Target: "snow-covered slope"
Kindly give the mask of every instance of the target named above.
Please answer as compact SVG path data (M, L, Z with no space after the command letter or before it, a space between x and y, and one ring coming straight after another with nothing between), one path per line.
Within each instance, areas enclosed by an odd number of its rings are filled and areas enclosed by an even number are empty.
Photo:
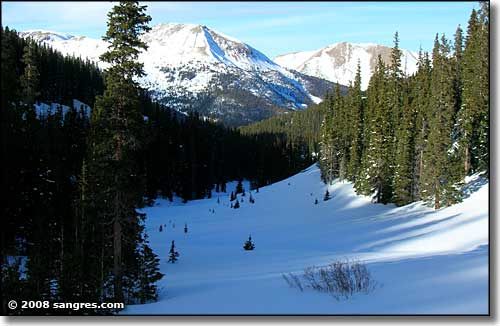
M327 89L331 88L331 83L282 68L257 50L240 41L202 25L170 23L153 26L151 31L142 36L149 49L140 55L140 61L144 63L146 75L141 81L142 85L150 90L166 104L182 112L195 110L207 116L213 116L230 124L242 124L258 120L288 109L301 109L321 98ZM107 48L107 42L86 37L75 37L53 32L28 31L19 33L23 37L31 37L39 41L47 43L64 54L85 57L99 63L99 57ZM107 67L101 62L101 67Z
M256 203L250 205L248 187L245 198L240 196L241 208L231 209L228 194L213 194L213 198L186 203L159 201L157 205L143 210L147 214L146 227L152 247L161 260L161 269L165 276L159 283L161 289L159 301L151 304L128 306L124 314L475 314L488 314L488 180L476 176L469 179L466 189L467 197L462 203L436 211L419 203L398 207L391 205L371 204L369 197L356 196L351 183L338 182L331 186L326 186L321 182L319 169L315 165L286 180L260 189L259 193L251 191ZM371 294L356 294L350 299L337 301L331 296L308 289L303 292L290 288L282 278L282 272L300 274L306 266L322 266L345 257L363 260L379 285ZM173 239L180 254L177 264L167 263L170 244ZM256 247L254 251L244 251L242 247L250 233ZM326 202L322 201L326 188L333 198ZM163 232L158 232L161 224L167 225ZM189 230L185 235L183 228L186 222ZM234 184L227 187L229 193L235 188Z
M273 60L284 67L290 68L305 74L321 78L344 85L348 85L354 79L356 72L358 60L360 60L362 81L362 89L366 89L375 66L378 55L381 55L384 62L388 63L390 59L391 48L385 46L369 43L354 43L343 42L333 44L324 48L314 51L297 52L281 55ZM409 75L413 74L417 68L418 55L410 51L402 49L402 65L406 73Z
M73 111L78 114L83 116L90 117L91 109L88 105L76 99L73 99L73 104L72 108L68 106L57 103L49 103L51 104L44 103L40 103L34 104L35 113L38 119L46 119L50 116L57 115L55 114L60 114L63 119L69 112Z

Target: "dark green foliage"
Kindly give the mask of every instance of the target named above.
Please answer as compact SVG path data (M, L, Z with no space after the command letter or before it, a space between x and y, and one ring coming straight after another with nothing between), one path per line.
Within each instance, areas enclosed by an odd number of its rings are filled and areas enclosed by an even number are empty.
M364 118L364 105L363 94L361 90L361 70L360 63L358 62L354 85L349 89L347 102L351 112L352 126L350 129L352 131L351 136L351 140L349 156L349 163L347 169L347 178L351 181L355 182L361 166L361 158L363 150L363 140Z
M140 105L140 90L137 83L134 79L143 75L142 64L137 61L140 51L146 49L145 43L139 39L140 35L150 29L146 24L152 19L144 13L145 7L139 6L137 2L121 2L108 13L108 29L103 39L110 43L108 50L100 58L111 65L105 72L105 88L103 96L97 96L91 119L88 157L84 172L86 185L82 192L86 199L83 203L86 213L79 217L83 220L90 219L101 225L101 230L96 230L100 237L100 241L91 245L106 248L106 252L101 257L101 284L98 288L106 288L106 284L112 283L111 297L118 302L129 301L134 297L134 275L146 258L141 255L148 254L148 249L141 252L135 250L144 237L144 229L141 222L142 216L135 210L142 202L142 180L137 158L144 145L144 123ZM88 237L97 237L91 232Z
M397 36L391 62L378 65L367 92L361 92L360 70L347 93L334 90L322 103L300 111L286 113L239 129L230 129L194 113L186 117L153 101L149 94L139 89L131 76L141 75L141 67L135 60L141 42L135 38L139 32L125 25L134 24L143 25L148 19L134 11L141 8L134 3L122 3L110 16L110 30L105 37L115 45L104 58L113 65L105 74L106 92L102 72L91 62L59 53L48 47L21 38L7 27L1 29L1 144L0 165L3 194L0 198L2 269L1 291L4 298L45 299L62 302L99 302L115 298L113 281L120 279L115 272L114 250L121 247L121 287L125 303L155 301L158 261L146 242L143 224L144 216L136 210L160 197L172 200L175 194L186 200L209 197L213 187L225 193L227 181L247 179L258 194L260 187L297 173L319 159L325 159L324 179L329 182L338 177L354 181L358 192L375 196L377 202L395 201L399 206L423 198L442 208L460 199L456 187L465 175L489 169L489 4L483 2L480 9L472 12L464 39L461 29L456 30L453 49L445 39L437 40L432 63L427 53L420 53L417 74L403 77L399 68ZM32 103L58 103L72 107L65 115L59 107L54 114L38 117ZM26 256L25 278L21 278L17 264L7 264L6 256ZM83 108L73 108L73 98L94 107L91 122ZM47 310L15 311L24 314L46 314ZM111 313L99 311L60 312L56 313ZM115 229L115 220L122 221L122 230ZM320 141L330 146L320 150ZM122 233L120 247L116 235ZM122 35L120 26L127 27Z
M256 144L251 160L255 178L250 178L252 190L283 179L300 171L309 166L316 161L319 148L319 140L320 128L326 104L322 103L319 105L313 105L304 110L296 111L286 114L279 115L250 125L238 128L244 135L248 136L252 142Z
M365 120L364 138L365 142L360 174L355 185L358 192L365 195L369 195L373 196L373 201L379 203L386 203L390 201L392 197L392 183L393 167L392 163L393 133L392 119L393 115L388 104L388 98L385 91L389 88L386 67L379 56L376 68L369 85L367 92L367 104Z
M251 236L249 236L248 240L244 243L244 247L243 245L244 250L250 251L255 249L255 245L253 244Z
M429 106L429 133L426 146L423 153L424 169L420 185L421 198L428 201L432 201L436 209L455 203L459 200L459 194L455 184L461 179L456 169L456 154L453 145L452 133L454 124L456 100L452 59L450 57L450 47L443 35L440 43L436 35L433 53L433 68L431 78L433 84Z
M407 87L405 87L403 95L404 96L402 108L402 114L399 125L396 131L396 142L394 166L393 186L394 188L393 201L398 205L405 205L416 200L417 196L414 192L414 174L413 176L415 161L414 151L415 145L415 131L416 113L414 107L409 102L409 96Z
M431 62L427 52L425 53L419 52L418 71L411 79L410 96L412 100L411 105L415 111L415 126L414 147L413 151L414 159L414 163L412 175L412 197L416 199L420 199L420 180L422 180L424 171L424 151L426 147L429 131L429 111L431 94Z
M336 145L335 141L336 141L335 137L336 131L333 130L333 112L334 108L330 105L329 105L325 114L321 127L321 136L320 147L319 164L322 174L322 178L325 183L331 183L336 176L338 176L338 171L335 165L338 157L334 146ZM329 96L324 100L328 103L334 103Z
M184 117L158 104L143 101L143 114L149 117L145 124L146 144L141 155L141 167L146 175L146 194L150 201L156 199L158 195L164 198L171 198L174 194L181 197L186 201L208 197L213 187L219 185L219 191L226 192L226 181L247 179L255 186L265 185L282 179L301 170L309 164L299 163L302 159L297 152L289 147L283 149L285 138L278 138L273 134L242 134L239 130L229 129L194 114ZM231 198L236 199L234 194Z
M135 299L134 301L136 301L142 304L157 300L158 296L156 283L164 276L159 270L159 260L148 245L147 241L144 241L137 255L139 258L138 264L139 268L136 277L138 281L132 283L137 283L138 291L129 291L134 293Z
M481 2L481 7L478 11L473 10L470 17L465 41L465 45L461 59L461 83L462 87L461 102L461 109L458 113L457 121L459 134L460 154L462 158L462 175L489 169L489 110L490 106L489 89L489 2Z
M179 254L175 249L174 239L173 241L172 239L171 247L169 253L169 257L168 262L173 263L174 263L178 260Z
M464 45L461 27L456 28L453 49L444 36L436 39L431 61L427 53L419 52L418 71L412 76L404 76L401 66L401 55L398 36L396 32L390 62L385 63L379 58L364 99L359 87L359 73L344 99L336 95L325 98L326 110L322 125L320 157L319 163L324 181L328 183L337 178L354 181L357 193L373 196L373 201L383 203L393 202L400 206L419 200L427 201L437 209L461 201L460 185L464 177L470 173L488 169L489 147L489 50L488 46L489 30L489 8L487 3L481 3L481 10L472 12Z
M24 48L23 53L22 62L25 66L23 76L22 74L21 81L22 94L27 104L34 104L36 100L40 94L39 89L39 74L38 70L36 56L37 58L37 48L34 42L29 42Z
M336 85L333 95L329 95L324 99L325 113L321 127L320 140L319 164L322 171L322 179L327 183L331 183L334 178L350 179L350 169L355 169L356 161L350 162L350 157L354 140L356 137L356 130L349 125L354 120L357 124L360 117L360 108L356 102L356 96L353 87L349 87L349 92L347 96L342 96L340 90L340 85ZM351 111L351 105L357 106Z
M238 199L236 199L236 201L233 207L234 209L238 209L240 206Z
M225 193L227 180L248 179L256 187L285 178L310 164L310 159L304 164L299 150L289 147L282 149L285 139L270 135L244 135L239 130L229 129L195 114L185 117L153 101L147 92L119 86L122 81L108 72L106 80L109 90L94 103L94 96L103 93L103 76L95 65L77 58L65 57L50 48L19 38L15 32L6 28L2 33L2 63L2 88L1 133L1 161L2 187L7 190L1 198L4 221L1 231L2 251L14 255L28 256L29 280L21 283L26 298L50 297L62 301L99 301L112 294L113 230L111 222L112 208L103 201L113 201L114 188L128 188L123 207L129 217L136 215L135 208L147 204L152 204L158 196L172 200L174 195L182 196L184 201L206 197L215 184ZM124 300L130 302L139 300L137 278L146 250L136 250L143 241L138 235L143 233L142 217L138 214L126 221L122 247ZM73 105L73 97L93 106L92 121L88 120L88 113L76 108L63 115L61 110L42 118L37 116L29 101L54 102ZM32 55L28 58L36 63L28 69L37 69L41 83L30 92L23 91L21 82L26 66L23 60L24 48L31 48ZM119 131L114 139L122 139L123 159L121 164L113 160L114 143L106 140L113 134L112 130ZM117 111L113 97L116 89L127 95L123 102L126 114L117 119L113 116ZM135 175L115 183L115 170L119 176L134 171ZM126 119L130 124L130 133L122 131L119 126Z
M244 194L244 190L241 179L240 180L239 179L236 187L235 192L236 196L238 194Z
M77 247L79 230L75 222L75 212L72 206L76 199L78 190L76 179L80 172L85 150L88 121L86 113L78 108L73 108L73 98L89 100L84 95L71 97L75 93L62 97L63 88L85 80L85 76L96 74L96 79L86 81L85 88L90 91L102 91L102 79L96 66L72 57L67 58L47 47L19 38L15 31L1 28L2 66L1 155L1 178L4 194L1 199L1 215L3 219L1 231L2 267L7 256L27 256L26 271L27 277L24 281L9 279L9 284L2 284L2 293L10 297L10 282L20 287L16 293L23 293L24 298L45 298L64 301L75 301L80 293L80 289L75 289L79 275L80 262ZM38 101L49 102L59 99L72 107L64 115L60 106L51 114L41 118L36 113L32 104ZM59 78L52 78L57 72L56 66L66 69L80 67ZM22 312L27 314L48 313L47 309Z

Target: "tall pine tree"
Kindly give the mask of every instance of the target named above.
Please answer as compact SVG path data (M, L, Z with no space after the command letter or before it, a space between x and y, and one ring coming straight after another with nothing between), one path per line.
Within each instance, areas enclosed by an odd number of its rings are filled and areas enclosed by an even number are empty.
M479 11L473 10L469 19L464 51L461 60L462 66L461 75L462 81L461 108L458 114L459 143L463 159L463 176L467 175L471 172L489 169L489 6L487 2L483 2Z
M89 222L100 224L102 229L90 237L96 237L102 241L101 264L101 286L112 283L112 298L117 301L123 301L125 297L123 283L135 274L141 253L150 255L149 249L137 250L137 245L148 246L142 242L143 232L139 214L136 209L141 203L142 183L137 165L137 158L143 144L143 136L144 124L140 106L140 89L136 79L144 75L142 64L137 61L139 53L147 48L145 43L139 38L141 34L150 30L147 25L152 18L145 13L146 6L139 6L138 2L121 2L108 13L108 29L103 39L110 44L108 50L100 57L111 66L105 71L105 90L103 95L97 97L91 119L91 130L89 144L89 156L86 175L88 197L86 201L89 207L86 213L93 215ZM112 257L113 261L108 261L107 257ZM127 298L134 297L127 293ZM109 270L108 264L112 266Z
M356 74L353 86L349 93L350 100L349 103L350 107L346 110L352 110L352 129L352 135L350 148L348 171L349 180L355 182L360 169L362 152L363 152L364 107L363 94L361 90L361 68L359 60L358 61Z
M424 150L423 157L424 166L423 177L421 181L421 195L423 199L433 202L434 208L438 209L442 206L447 206L459 200L456 184L458 180L454 162L455 153L452 135L456 102L454 73L453 68L453 60L450 56L450 47L448 42L443 35L440 42L436 34L433 52L432 86L431 93L429 111L429 133L426 146Z
M364 139L366 143L363 155L360 174L355 185L357 191L362 194L373 196L373 201L379 203L385 203L389 202L392 196L392 157L393 133L391 121L392 117L387 95L388 81L386 67L379 54L374 74L371 78L367 93L368 97L365 124Z

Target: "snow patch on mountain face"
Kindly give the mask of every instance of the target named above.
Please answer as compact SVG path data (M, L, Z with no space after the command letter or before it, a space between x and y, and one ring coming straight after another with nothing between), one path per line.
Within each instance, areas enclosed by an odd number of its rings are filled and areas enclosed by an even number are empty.
M333 44L324 48L314 51L298 52L282 55L274 58L274 61L284 67L298 71L305 74L321 78L344 85L347 85L354 80L356 73L358 61L360 62L361 70L362 89L366 90L368 86L370 78L375 68L378 55L381 55L384 62L388 63L390 60L391 48L384 46L371 43L352 43L343 42ZM404 72L408 75L415 73L417 69L418 54L402 49L402 67Z
M91 110L90 106L74 98L72 107L58 103L51 103L49 104L41 102L33 105L35 112L37 118L41 120L47 119L48 117L60 114L63 121L68 113L73 112L78 115L85 116L86 118L90 118Z
M286 69L275 63L258 50L238 40L211 29L203 25L171 23L155 25L150 31L142 36L142 40L147 44L148 49L140 54L139 59L143 64L146 75L139 80L142 86L150 90L160 101L181 112L196 110L207 116L220 111L220 118L224 119L224 114L231 114L236 108L243 116L252 110L254 116L241 118L250 121L264 117L256 111L266 111L268 116L277 106L288 109L300 109L317 102L321 95L315 88L319 83L307 83L304 76ZM107 50L108 45L105 41L82 37L59 37L60 33L55 32L53 36L37 31L19 33L24 37L30 37L48 44L64 54L82 57L98 63L101 68L107 68L107 64L100 61L99 56ZM216 103L237 103L230 107L216 108ZM223 97L227 101L220 101Z
M74 37L73 35L45 30L26 30L26 31L19 33L21 37L25 38L29 37L39 42L44 41L50 41L48 42L57 41L63 41L68 40Z
M288 54L277 56L279 57L274 58L274 61L285 67L287 67L291 69L298 70L300 67L301 63L303 63L307 61L316 51L305 51L301 52L293 52Z

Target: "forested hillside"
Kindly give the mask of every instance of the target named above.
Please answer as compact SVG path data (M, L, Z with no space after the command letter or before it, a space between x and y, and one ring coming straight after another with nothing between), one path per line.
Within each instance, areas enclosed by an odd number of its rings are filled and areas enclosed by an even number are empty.
M125 303L144 302L155 298L156 289L153 284L160 275L154 266L155 256L147 246L147 236L142 229L141 214L131 213L135 218L124 223L122 253L121 290L113 289L113 240L112 233L107 233L106 210L119 182L105 177L116 176L120 168L98 158L97 152L105 153L113 138L110 132L126 121L134 121L138 142L122 167L135 177L127 181L127 210L151 204L159 197L172 199L175 195L187 200L210 197L213 191L226 191L226 181L248 179L256 187L278 180L298 171L311 162L278 137L241 135L239 131L199 117L196 113L185 116L153 101L148 93L135 86L118 85L119 93L126 94L130 105L135 108L131 117L126 119L109 116L117 99L106 97L96 102L104 93L105 86L113 81L112 73L100 71L93 63L69 56L64 56L45 45L18 37L16 31L1 27L2 49L2 150L1 161L3 195L1 208L4 221L1 232L2 250L2 265L6 268L2 274L2 291L13 298L101 301L114 297L113 290ZM84 106L74 107L74 98L93 108L90 115ZM39 114L45 107L42 102L57 109ZM132 132L128 124L128 132L122 136L131 137ZM24 313L38 313L36 309Z
M98 54L101 66L78 57L64 55L39 40L24 38L8 27L1 27L1 94L0 217L2 313L23 315L60 314L114 314L121 310L100 308L56 310L45 302L118 302L137 307L127 307L124 313L167 311L171 313L284 313L374 312L381 300L372 300L367 306L340 304L332 310L330 301L316 299L295 283L303 297L294 303L280 300L291 297L280 277L315 264L336 264L340 256L365 259L380 272L389 289L418 295L398 306L394 296L382 291L373 297L386 299L378 312L410 312L418 297L417 311L445 312L468 311L484 313L487 308L488 208L490 114L489 65L489 3L482 1L479 9L472 11L466 31L458 27L452 40L436 33L432 53L419 51L417 72L406 76L397 31L389 62L379 56L365 92L359 62L354 79L347 88L336 83L319 104L289 113L271 100L268 109L281 114L240 128L229 128L227 122L241 115L233 111L224 126L212 109L211 97L224 100L220 92L196 98L178 88L196 106L169 108L153 90L141 84L148 70L139 57L151 46L144 37L151 29L147 7L134 1L120 1L109 11L106 31L102 41L109 46ZM440 285L426 258L441 255L458 255L435 260L444 268L462 275L441 289L441 295L428 301L428 290ZM332 84L292 72L294 76L320 93L307 92L284 72L287 83L300 90L304 103L320 102L318 96ZM232 40L236 58L270 59ZM290 96L290 90L266 81L266 88L253 89L256 100L271 86L271 95ZM248 101L237 78L248 76L233 67L234 101ZM245 118L232 126L266 116L252 100ZM39 302L44 306L7 308L9 300ZM208 29L191 26L188 40L199 34ZM402 263L403 269L394 268L394 259L423 259ZM276 291L253 307L267 287ZM441 302L457 292L456 305ZM251 70L251 77L261 78L262 70ZM231 111L234 103L229 103L219 116ZM206 107L206 112L192 112L194 107ZM411 275L411 285L399 275ZM477 270L480 265L480 278L470 278ZM419 276L428 283L420 290ZM187 84L189 74L179 79ZM178 250L187 254L178 260ZM469 287L454 286L464 281ZM317 311L313 302L322 303Z
M319 159L323 181L330 183L337 178L354 182L358 194L373 196L374 202L387 203L392 202L402 205L421 200L429 202L436 208L448 206L461 200L462 195L459 189L465 177L473 173L489 170L489 8L487 3L482 3L481 9L472 11L465 36L459 25L451 42L445 35L436 35L432 53L419 52L417 72L409 77L403 73L398 34L395 34L390 63L386 65L380 56L366 92L362 91L361 71L359 63L356 75L346 94L334 89L326 97L320 105L303 111L278 116L241 128L242 132L249 134L270 133L282 133L287 136L287 143L309 149L304 151Z
M405 204L420 200L428 201L437 209L444 206L448 206L461 200L460 185L468 174L483 171L489 171L489 3L482 3L480 10L472 10L465 38L459 25L451 43L444 35L436 35L432 55L422 51L419 55L417 74L406 77L402 72L401 54L397 32L395 36L391 62L387 65L379 58L374 74L371 78L365 98L360 92L360 70L346 98L336 94L322 124L320 162L324 180L329 183L336 177L354 182L358 193L372 196L375 202Z

